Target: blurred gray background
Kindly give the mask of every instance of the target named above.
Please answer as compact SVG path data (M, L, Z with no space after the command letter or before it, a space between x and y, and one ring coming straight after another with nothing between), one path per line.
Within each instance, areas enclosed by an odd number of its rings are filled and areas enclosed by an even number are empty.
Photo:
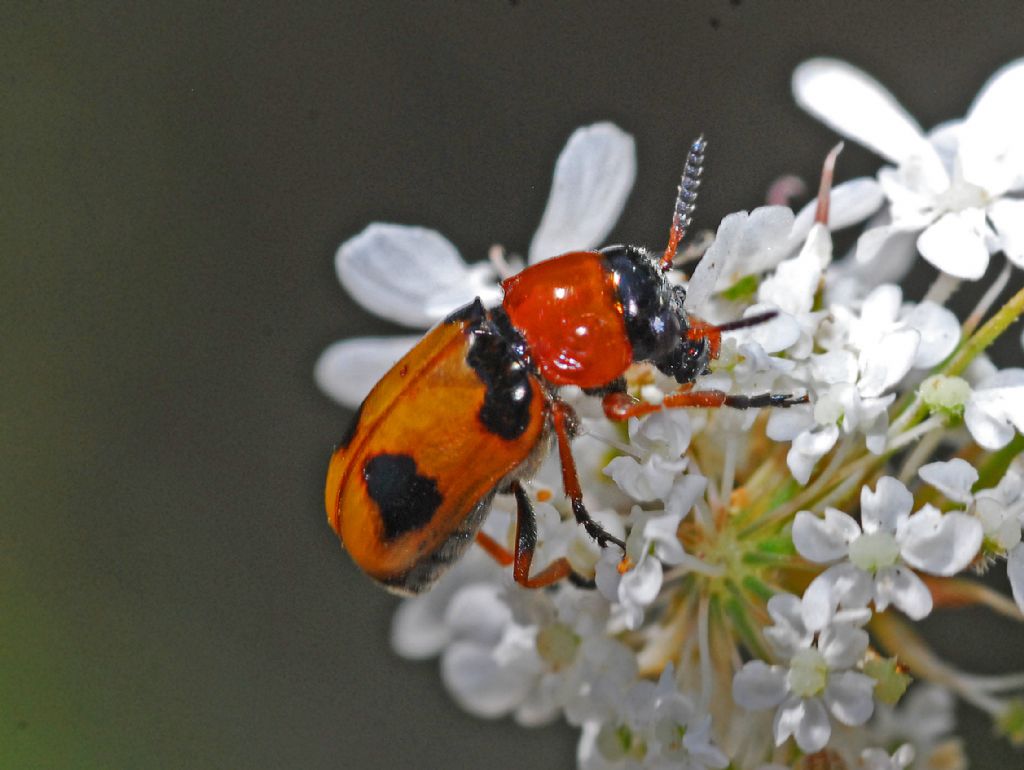
M524 732L507 721L482 722L462 714L442 690L435 663L409 663L389 652L388 622L397 601L357 574L324 521L322 483L328 454L350 416L315 390L310 373L319 351L338 337L397 330L358 308L336 284L332 255L340 242L377 219L436 227L474 261L495 241L523 251L544 207L554 158L574 127L597 119L612 119L638 138L638 183L611 240L661 244L687 142L702 130L712 142L697 226L712 227L727 212L760 204L770 181L788 171L812 180L835 137L792 105L787 86L793 66L813 54L845 57L876 75L926 127L961 114L991 71L1024 52L1024 2L807 3L727 0L687 3L559 2L216 4L181 2L75 4L0 8L0 284L3 318L0 411L0 768L567 768L573 763L575 735L562 725ZM990 615L949 613L928 623L942 653L988 672L1024 667L1024 634ZM963 709L977 767L1021 767L1024 758L991 736L988 722ZM839 165L840 180L875 171L879 162L850 144ZM906 288L917 297L931 274L920 270ZM1021 358L1016 342L1000 352L1004 363Z

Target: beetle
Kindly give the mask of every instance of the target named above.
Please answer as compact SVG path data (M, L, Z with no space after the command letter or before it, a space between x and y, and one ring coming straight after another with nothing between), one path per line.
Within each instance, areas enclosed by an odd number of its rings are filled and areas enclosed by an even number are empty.
M559 397L560 388L572 385L601 398L606 416L619 421L669 407L787 407L808 399L784 394L734 395L692 387L718 355L722 332L767 321L772 312L713 327L684 311L685 288L672 285L666 277L691 221L703 169L705 142L702 136L690 146L676 201L668 244L661 256L636 246L612 245L599 250L570 252L533 265L503 281L502 305L488 310L478 298L438 323L376 384L358 409L350 427L329 461L325 497L328 521L359 568L393 592L411 595L426 590L475 540L503 565L512 564L514 581L534 589L567 577L585 583L561 557L537 574L530 574L537 533L532 504L523 486L554 443L559 454L564 489L577 521L601 547L626 545L592 518L586 509L570 446L578 421L571 406ZM681 385L657 405L636 400L626 392L625 371L637 362L648 362ZM518 511L515 544L512 554L479 529L496 493L513 493Z

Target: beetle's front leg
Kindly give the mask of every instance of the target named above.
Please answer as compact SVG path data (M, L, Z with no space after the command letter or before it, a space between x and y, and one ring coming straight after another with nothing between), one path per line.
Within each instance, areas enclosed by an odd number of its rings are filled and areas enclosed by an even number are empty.
M577 521L602 548L613 542L625 552L625 543L609 533L591 517L584 505L578 476L571 450L570 437L578 421L574 411L566 402L551 400L552 419L557 441L562 473L564 490L571 503L574 515Z

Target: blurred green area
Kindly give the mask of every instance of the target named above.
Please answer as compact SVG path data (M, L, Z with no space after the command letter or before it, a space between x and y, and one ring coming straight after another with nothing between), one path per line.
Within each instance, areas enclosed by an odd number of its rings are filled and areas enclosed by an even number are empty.
M461 713L444 694L435 665L401 662L388 650L387 623L395 602L355 572L323 521L321 487L327 456L348 417L314 390L310 369L320 350L335 338L392 329L354 306L336 285L331 262L336 244L375 218L423 224L442 230L473 260L496 240L522 250L543 208L553 158L575 125L612 118L639 138L639 183L613 240L660 240L684 146L701 129L713 140L699 224L709 227L728 211L756 205L774 176L791 171L813 178L832 137L788 102L788 77L794 63L821 52L843 56L871 69L928 125L958 114L991 71L1020 52L1017 3L810 6L727 2L645 4L643 14L619 3L496 3L441 6L357 3L245 6L192 3L38 5L0 9L0 311L3 317L0 416L0 768L326 767L521 767L527 751L534 770L571 764L574 736L562 726L525 733L508 722L482 723ZM930 623L943 652L993 671L1022 666L1020 632L990 618L958 614ZM969 717L976 751L993 751L990 768L1021 759L988 736L985 720ZM852 146L839 164L842 179L873 171L878 161ZM977 639L1000 639L1000 645L977 649Z

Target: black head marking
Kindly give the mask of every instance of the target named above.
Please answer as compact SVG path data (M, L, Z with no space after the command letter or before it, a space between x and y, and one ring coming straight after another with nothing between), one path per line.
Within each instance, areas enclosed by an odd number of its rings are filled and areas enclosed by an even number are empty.
M435 479L418 474L415 460L411 456L403 454L380 454L371 458L364 464L363 471L369 496L378 507L383 525L385 539L391 540L409 532L420 529L429 524L442 501Z
M631 246L612 246L601 250L607 269L614 274L627 333L632 347L635 361L657 361L668 355L677 344L681 331L682 305L679 296L668 283L654 261L641 249Z
M533 395L528 368L516 354L512 343L494 329L479 329L472 334L466 362L476 373L486 388L484 402L477 416L485 428L503 439L511 441L520 437L529 425L531 417L530 407Z

